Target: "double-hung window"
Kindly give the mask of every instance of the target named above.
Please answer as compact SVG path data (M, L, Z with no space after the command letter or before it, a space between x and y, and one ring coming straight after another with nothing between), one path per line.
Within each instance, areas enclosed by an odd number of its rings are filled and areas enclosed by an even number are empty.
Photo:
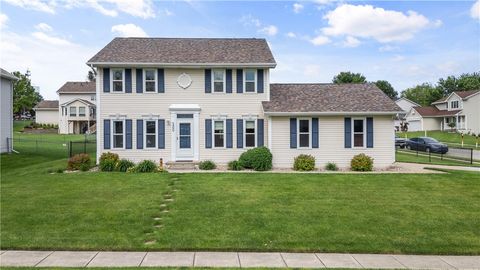
M151 92L149 93L156 92L157 90L157 82L156 84L157 78L157 73L155 69L145 69L144 72L144 86L145 92Z
M83 118L86 114L85 113L85 107L81 106L83 107L79 107L79 116L82 117L83 115Z
M223 120L214 120L213 131L214 137L213 135L214 141L214 147L218 148L222 148L225 147L225 121Z
M145 120L145 130L144 135L145 133L145 141L144 139L145 144L145 148L156 148L157 136L157 131L156 133L157 125L157 121L153 120Z
M115 92L124 92L124 70L122 69L112 69L112 91Z
M244 88L246 93L255 93L256 91L256 70L252 69L246 69L244 73Z
M72 117L76 117L77 115L76 111L76 107L72 106L70 108L70 116Z
M225 70L220 69L216 69L212 71L213 82L212 86L213 88L213 92L216 93L221 93L225 92Z
M458 101L451 101L451 107L452 109L459 108L458 103Z
M254 120L245 120L244 123L245 144L245 147L256 147L256 121Z
M298 144L299 148L309 148L312 146L310 145L311 139L311 123L310 119L299 119L298 122Z
M113 123L113 130L112 134L113 138L113 148L124 148L124 141L125 135L124 137L125 132L124 131L124 121L122 120L114 120Z
M363 119L353 119L353 147L364 147L365 143L365 120Z

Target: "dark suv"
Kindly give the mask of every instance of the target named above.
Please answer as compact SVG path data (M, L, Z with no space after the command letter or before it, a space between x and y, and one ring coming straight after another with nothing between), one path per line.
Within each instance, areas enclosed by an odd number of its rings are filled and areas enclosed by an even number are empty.
M444 154L448 152L448 146L440 142L433 138L427 137L419 137L417 138L413 138L408 140L406 144L407 149L422 151L435 153L439 153Z

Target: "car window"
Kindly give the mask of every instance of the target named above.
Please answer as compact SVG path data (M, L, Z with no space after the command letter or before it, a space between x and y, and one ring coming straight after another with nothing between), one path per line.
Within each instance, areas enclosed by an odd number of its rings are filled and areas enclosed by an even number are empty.
M418 141L418 138L414 138L410 139L411 141L416 142Z
M428 143L437 143L439 142L435 139L431 138L424 138L423 140Z

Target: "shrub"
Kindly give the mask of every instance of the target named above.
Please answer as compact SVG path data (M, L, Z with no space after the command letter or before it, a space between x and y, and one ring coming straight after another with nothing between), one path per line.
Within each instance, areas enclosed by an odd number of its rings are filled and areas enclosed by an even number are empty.
M373 158L370 157L362 153L354 156L351 161L351 169L354 171L372 171L373 169Z
M88 164L81 164L79 169L84 172L89 171L91 166Z
M143 160L135 166L135 172L143 173L154 172L157 170L157 166L156 163L150 160Z
M337 171L338 169L338 168L336 164L332 162L328 162L325 167L326 170L331 171Z
M315 169L315 158L311 155L302 154L294 158L294 170L299 171L311 171Z
M56 173L63 173L64 171L64 169L62 168L58 168L57 170L56 168Z
M127 172L128 169L132 167L135 167L135 165L132 161L125 159L121 159L116 163L115 170L121 172Z
M241 154L239 161L242 168L252 169L256 171L266 171L272 169L272 155L270 151L267 147L262 146L262 147L253 148Z
M239 161L235 160L228 162L228 170L239 171L243 169L243 168L240 163Z
M90 168L90 164L91 162L90 158L88 154L85 154L81 153L83 154L78 154L73 156L68 160L67 169L70 170L78 170L83 166L88 166L88 170Z
M216 164L213 161L209 160L204 160L206 161L201 161L199 164L199 169L204 170L212 170L216 168Z
M100 158L99 165L101 171L114 171L116 167L117 161L118 163L119 158L118 154L107 152L108 153L103 153Z

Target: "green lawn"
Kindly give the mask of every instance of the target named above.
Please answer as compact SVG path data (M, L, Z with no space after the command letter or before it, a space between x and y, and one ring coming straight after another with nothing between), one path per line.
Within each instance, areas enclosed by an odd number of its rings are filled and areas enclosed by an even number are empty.
M476 162L471 165L469 161L467 162L459 161L454 158L450 157L445 157L442 159L439 157L432 155L430 161L427 153L423 152L419 152L418 156L414 153L405 153L400 150L396 150L396 161L399 162L415 163L428 164L442 165L457 166L480 167L480 164Z
M427 131L427 136L434 138L441 142L443 142L449 145L457 147L461 147L461 134L459 133L444 131ZM476 139L474 136L465 134L464 137L464 147L471 147L475 148ZM425 131L418 131L416 132L407 132L407 138L421 137L425 136ZM405 139L405 132L398 132L397 135ZM480 145L480 140L479 143Z

